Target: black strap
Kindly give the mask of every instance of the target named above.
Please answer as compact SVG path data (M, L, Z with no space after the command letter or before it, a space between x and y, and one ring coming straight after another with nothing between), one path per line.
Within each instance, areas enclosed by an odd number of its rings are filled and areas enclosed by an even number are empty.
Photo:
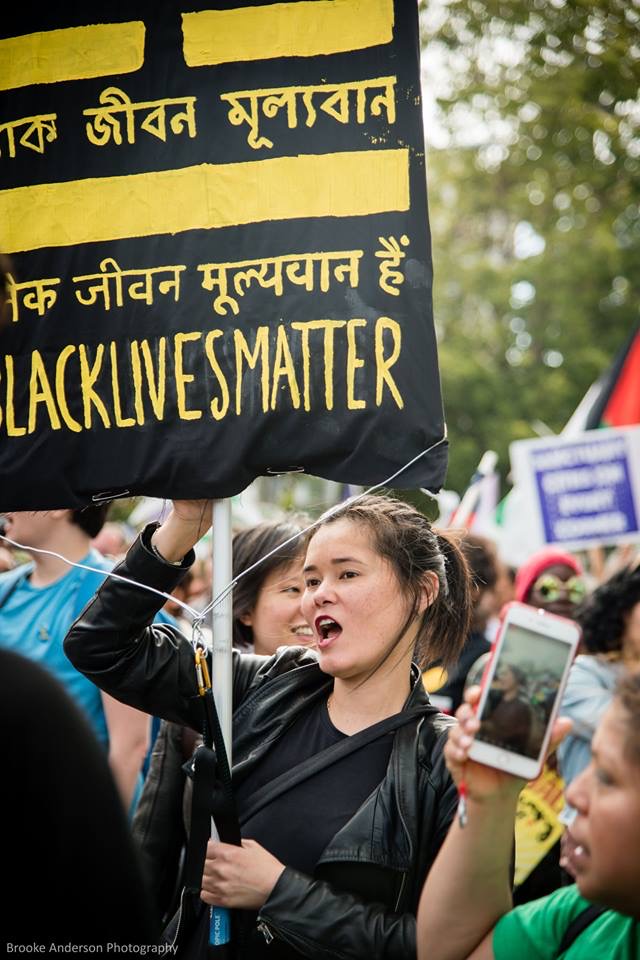
M389 717L355 734L346 737L303 761L262 786L252 794L250 802L241 815L240 822L244 824L266 805L291 788L331 764L366 745L379 737L427 714L437 712L432 705L425 705Z
M204 695L205 721L203 733L204 745L208 747L214 746L217 765L217 777L216 788L213 792L211 809L220 838L224 842L241 846L241 836L233 789L231 772L222 732L212 690L208 689Z
M594 904L590 904L585 908L574 918L565 931L556 956L559 957L570 947L579 935L608 908Z
M203 742L196 750L190 763L192 771L193 787L191 806L191 822L187 846L185 869L185 886L193 891L200 891L208 839L211 833L211 820L213 816L221 841L241 845L240 828L236 810L228 758L212 691L208 689L203 696L204 716Z
M197 749L194 755L194 774L191 807L191 823L185 863L185 887L194 892L199 892L201 887L207 844L211 832L212 798L216 783L216 756L210 748L202 744Z

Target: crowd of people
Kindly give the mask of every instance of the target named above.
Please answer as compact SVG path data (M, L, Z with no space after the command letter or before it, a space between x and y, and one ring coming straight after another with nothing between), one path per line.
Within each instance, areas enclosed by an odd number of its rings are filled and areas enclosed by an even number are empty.
M465 531L437 532L421 512L389 496L364 496L328 511L308 533L309 518L291 517L240 527L233 539L234 578L243 573L233 597L234 665L233 781L243 846L209 842L201 887L204 902L230 908L241 920L243 957L385 956L506 957L515 937L537 945L543 929L551 946L593 895L581 876L590 875L600 833L591 796L605 776L591 768L609 763L608 779L629 778L628 802L640 803L633 749L624 745L638 705L636 665L640 659L640 566L636 557L599 585L588 579L578 557L555 549L538 552L517 570L507 570L491 540ZM194 548L208 531L210 504L179 502L162 523L150 523L141 532L107 521L107 508L4 515L8 570L0 576L0 636L10 676L23 656L40 664L30 681L37 688L55 677L66 690L79 741L100 745L92 762L119 790L120 803L101 790L105 831L118 833L115 844L143 910L137 931L152 939L178 908L189 832L191 787L186 764L201 740L204 721L196 687L188 610L202 609L210 600L206 572L196 569ZM469 707L505 602L513 599L577 621L582 627L582 647L572 666L561 712L574 723L547 762L565 792L564 835L513 891L514 825L521 782L465 759L470 825L462 831L455 819L461 766L478 723ZM593 896L604 908L581 941L591 944L605 924L635 957L638 915L632 898L608 893ZM59 911L59 925L72 937L92 928L94 937L131 935L131 913L111 903L111 926L75 921L76 910ZM495 679L502 708L515 717L526 680L514 665ZM458 915L468 885L478 903L459 937L442 934L444 920ZM254 808L265 787L300 769L300 775ZM63 856L56 869L76 867L66 822ZM81 791L59 763L59 789ZM63 703L52 689L51 737ZM42 769L57 780L52 751ZM519 956L556 956L545 947Z
M551 957L574 915L581 915L590 897L603 906L581 943L599 942L600 929L614 930L624 957L637 956L637 904L629 898L581 882L597 866L600 806L592 797L604 776L592 767L609 765L608 780L630 782L625 798L640 805L634 750L625 743L638 707L636 668L640 657L640 566L636 557L598 585L575 555L553 549L539 552L517 570L508 570L491 540L463 530L438 532L420 511L390 496L364 496L327 511L310 530L307 516L240 526L233 539L234 579L242 572L233 596L234 668L233 784L243 839L241 846L209 841L201 886L202 901L231 909L240 920L242 957L343 956L506 957L514 938L524 938L518 956ZM111 830L142 911L138 934L153 939L179 907L190 822L191 786L187 764L202 739L203 715L196 688L189 614L210 602L207 571L197 570L195 548L209 528L210 503L178 502L165 520L135 531L126 524L108 523L106 507L4 516L8 570L0 576L0 643L10 657L40 662L30 683L47 684L53 675L66 690L78 737L100 746L93 761L119 790L119 805L107 791L106 833ZM522 782L465 759L477 722L470 707L505 603L513 599L579 622L582 644L571 670L561 711L573 724L546 762L565 796L564 835L514 891L514 825ZM75 911L57 911L70 938L92 928L95 937L132 935L131 912L110 904L112 926L75 922ZM502 709L515 717L527 679L513 666L495 678ZM469 825L462 830L456 820L462 759L469 797ZM477 903L459 935L444 936L442 925L456 926L466 888ZM66 869L74 868L74 845L66 837ZM272 781L281 784L272 797L254 805ZM52 737L61 706L53 690ZM60 789L77 788L60 767ZM130 741L119 744L119 718ZM46 776L56 779L51 753Z

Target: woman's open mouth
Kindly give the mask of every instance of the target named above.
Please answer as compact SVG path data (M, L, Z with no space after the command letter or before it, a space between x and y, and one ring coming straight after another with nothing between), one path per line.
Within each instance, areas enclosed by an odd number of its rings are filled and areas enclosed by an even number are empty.
M318 638L318 647L322 649L329 645L332 641L336 639L342 631L342 628L338 622L327 616L320 616L314 621L314 625Z

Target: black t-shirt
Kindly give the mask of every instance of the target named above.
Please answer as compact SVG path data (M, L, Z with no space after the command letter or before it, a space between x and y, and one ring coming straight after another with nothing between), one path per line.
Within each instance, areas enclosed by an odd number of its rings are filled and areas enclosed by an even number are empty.
M323 851L333 837L349 820L385 776L395 733L388 732L294 786L257 811L242 827L242 836L257 841L286 865L311 875ZM235 790L240 815L258 788L329 746L347 737L331 723L324 698L298 718Z

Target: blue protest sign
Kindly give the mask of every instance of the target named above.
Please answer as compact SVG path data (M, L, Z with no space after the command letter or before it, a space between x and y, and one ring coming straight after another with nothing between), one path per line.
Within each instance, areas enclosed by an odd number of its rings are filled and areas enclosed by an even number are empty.
M539 440L521 441L512 444L511 455L517 481L526 487L530 504L537 517L541 543L558 543L578 548L636 540L640 534L640 427L623 428L588 431L569 440L561 436Z

